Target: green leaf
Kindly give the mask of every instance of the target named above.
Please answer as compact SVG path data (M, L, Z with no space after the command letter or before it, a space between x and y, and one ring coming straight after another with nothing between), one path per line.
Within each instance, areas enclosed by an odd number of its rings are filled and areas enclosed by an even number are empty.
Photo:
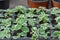
M49 20L48 15L43 12L40 12L42 13L38 16L39 22L43 20L43 22L48 22Z
M3 38L1 39L5 38L3 37L10 38L10 32L9 28L4 28L4 30L2 31L0 31L0 38Z
M5 36L4 32L2 31L0 31L0 37L2 40Z
M31 12L33 14L36 9L37 8L28 8L29 12Z
M3 19L0 19L1 24L3 21Z
M28 19L28 21L29 25L34 26L37 21L34 19Z
M21 15L16 19L16 23L23 25L23 24L27 22L27 18L23 15Z
M40 36L45 38L46 40L48 37L47 33L44 33L41 35Z
M55 28L60 29L60 24L59 22L56 26L55 24Z
M4 26L0 26L0 30L4 29L6 27Z
M60 16L60 9L59 9L55 7L53 8L52 8L49 10L51 14L53 14L57 16Z
M54 31L53 33L54 37L58 37L60 35L60 31Z
M12 29L13 30L17 30L21 29L22 25L18 24L17 24L13 26Z
M55 18L56 22L60 23L60 17L57 17Z
M39 29L35 28L37 27L32 27L32 29L31 29L33 33L32 38L32 40L38 40L39 34Z
M14 8L16 9L14 10L25 13L27 9L23 6L18 6Z
M3 19L2 24L7 27L8 26L12 25L11 24L11 18L6 18L8 19Z
M40 30L42 31L46 30L49 26L49 24L47 23L43 23L45 24L41 24Z
M9 16L7 15L12 16L14 11L11 9L7 9L5 15L5 16Z
M17 34L24 37L27 36L27 33L21 32L22 33L19 33Z
M29 32L29 31L28 27L24 25L21 29L22 31L22 32L26 33Z
M20 38L20 35L16 36L13 36L13 39L17 39Z
M34 14L31 12L25 14L27 18L28 17L32 17L30 18L34 17Z

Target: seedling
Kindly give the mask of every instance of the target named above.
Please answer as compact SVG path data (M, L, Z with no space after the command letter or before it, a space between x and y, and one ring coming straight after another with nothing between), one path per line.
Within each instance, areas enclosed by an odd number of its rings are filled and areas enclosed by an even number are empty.
M60 17L56 17L55 19L57 23L60 23Z
M11 18L6 18L8 19L3 19L2 22L3 25L7 27L11 25Z
M10 33L10 29L6 27L5 27L3 31L0 31L0 38L2 39L6 37L6 38L10 38L11 37Z
M54 37L58 37L60 35L60 31L54 31L53 33Z
M19 11L19 13L26 13L26 9L27 10L24 6L17 6L17 8L16 6L14 10L17 12Z
M33 31L32 40L38 40L39 34L39 29L35 28L37 27L32 27L32 33Z
M34 14L31 12L24 14L27 16L25 17L30 17L30 18L34 17Z
M55 24L55 27L56 29L60 29L60 24L59 22L56 26Z
M22 14L16 19L16 23L23 25L24 24L27 22L27 18L23 15Z
M45 38L46 40L48 38L47 33L45 31L49 26L49 24L48 23L44 23L43 25L42 23L39 29L39 32L40 36Z
M30 24L32 27L35 26L36 22L37 23L36 19L28 19L29 26Z
M19 30L23 31L16 34L18 35L12 37L15 39L20 38L22 36L23 37L27 36L27 34L29 31L28 27L26 25L20 26L22 25L18 25L14 27L13 25L12 30Z
M48 15L43 12L40 12L42 13L38 16L39 20L39 23L41 21L45 22L49 22L49 20Z
M6 14L5 12L5 17L9 16L13 16L14 11L12 10L14 9L9 9L5 10Z
M55 7L56 8L51 8L50 11L50 13L55 15L58 16L60 15L60 9L59 9Z

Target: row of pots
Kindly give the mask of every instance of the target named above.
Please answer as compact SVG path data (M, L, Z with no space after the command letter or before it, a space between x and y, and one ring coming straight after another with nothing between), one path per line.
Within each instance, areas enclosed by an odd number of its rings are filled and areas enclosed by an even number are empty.
M27 0L30 7L33 8L39 8L37 7L42 6L48 8L49 6L49 2L51 2L51 5L52 7L56 7L60 8L60 2L59 4L60 0Z

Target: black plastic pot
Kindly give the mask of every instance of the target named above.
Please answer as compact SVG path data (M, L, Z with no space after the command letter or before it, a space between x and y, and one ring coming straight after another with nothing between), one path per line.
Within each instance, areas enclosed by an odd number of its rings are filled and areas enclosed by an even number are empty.
M0 0L0 9L5 9L9 8L9 0Z

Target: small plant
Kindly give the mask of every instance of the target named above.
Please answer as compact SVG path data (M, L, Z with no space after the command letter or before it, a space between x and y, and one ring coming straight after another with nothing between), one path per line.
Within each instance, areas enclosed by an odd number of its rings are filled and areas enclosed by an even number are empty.
M45 30L48 29L49 25L48 23L44 23L43 25L42 23L39 29L39 35L44 38L47 39L48 37L47 32L46 34Z
M58 37L60 35L60 31L54 31L53 33L54 37Z
M12 31L15 31L13 30L18 31L16 30L20 30L22 31L16 34L18 35L12 37L15 39L20 38L22 36L23 37L27 36L27 34L29 31L28 27L26 26L28 25L23 25L23 26L16 24L18 25L16 25L12 27Z
M28 14L29 12L33 14L34 14L35 11L36 13L37 8L28 8L27 10Z
M56 17L55 19L57 23L60 23L60 17Z
M55 24L55 27L56 29L60 29L60 24L59 22L56 26Z
M35 28L37 27L32 27L32 33L33 31L32 40L38 40L39 34L39 29Z
M49 26L50 28L50 24L46 23L40 25L40 30L46 31L44 30L48 29Z
M27 18L23 15L22 14L19 16L18 17L16 20L16 23L23 25L24 24L27 22Z
M23 12L23 14L27 12L26 11L27 9L23 6L17 6L17 8L16 6L14 10L17 12L22 14Z
M12 10L14 9L8 9L4 11L7 13L3 14L6 16L4 17L13 16L14 11Z
M40 12L42 13L38 16L39 20L39 23L41 21L45 22L49 22L49 20L48 15L43 12Z
M3 19L2 22L3 25L7 27L11 25L11 18L6 18L8 19Z
M58 16L60 15L60 9L59 9L55 7L50 9L50 13L55 15Z
M16 20L15 21L17 24L11 27L13 28L10 30L15 31L13 30L17 31L20 30L18 34L17 32L17 35L13 36L14 39L17 39L18 38L27 36L27 34L29 31L28 27L27 26L27 22L26 24L27 20L27 17L26 16L22 14L18 14L18 16Z
M34 14L30 12L25 14L27 16L25 17L30 17L30 18L34 17Z
M32 27L36 25L35 24L38 22L34 19L28 19L29 26L30 24Z
M11 37L10 32L10 28L6 27L3 27L5 28L1 31L0 29L0 37L1 39L6 38L10 38Z

